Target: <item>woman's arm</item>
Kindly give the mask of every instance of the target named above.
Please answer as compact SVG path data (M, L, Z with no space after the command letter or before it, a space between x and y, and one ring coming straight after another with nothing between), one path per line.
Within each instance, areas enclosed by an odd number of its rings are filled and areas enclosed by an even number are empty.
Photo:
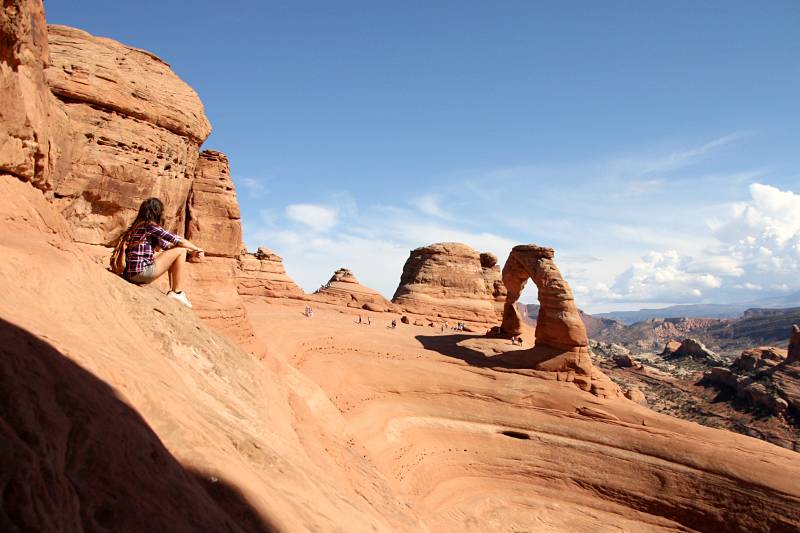
M204 250L192 243L188 239L182 238L180 242L176 246L186 248L191 251L199 254L203 254Z

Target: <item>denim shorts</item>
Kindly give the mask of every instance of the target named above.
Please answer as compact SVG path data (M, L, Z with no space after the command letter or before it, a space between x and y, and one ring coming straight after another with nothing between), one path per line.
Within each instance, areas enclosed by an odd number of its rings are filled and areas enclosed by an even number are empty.
M156 279L155 270L155 264L145 266L144 270L129 277L128 280L131 282L139 284L145 284L150 283Z

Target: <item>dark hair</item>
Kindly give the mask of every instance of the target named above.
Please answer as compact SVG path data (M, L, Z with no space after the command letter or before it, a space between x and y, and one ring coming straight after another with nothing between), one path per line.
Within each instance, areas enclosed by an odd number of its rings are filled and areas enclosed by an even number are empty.
M141 204L136 218L130 228L134 228L139 225L151 222L157 225L162 226L164 222L163 219L163 204L160 199L154 197L144 200Z

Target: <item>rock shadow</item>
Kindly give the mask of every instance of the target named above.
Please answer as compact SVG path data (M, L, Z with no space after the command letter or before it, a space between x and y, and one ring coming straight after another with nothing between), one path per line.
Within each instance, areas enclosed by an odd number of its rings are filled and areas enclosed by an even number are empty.
M260 516L233 485L182 466L137 411L120 399L112 387L75 363L50 344L22 328L0 318L0 531L170 531L174 532L205 531L267 532L278 530L267 517Z
M486 335L476 334L451 334L447 335L416 335L415 337L425 349L433 351L445 356L462 360L473 366L480 367L489 367L513 369L534 369L539 365L561 354L563 352L543 347L535 347L525 349L511 348L510 340L508 341L510 349L505 352L494 355L488 355L478 350L458 344L466 340L480 338L487 339Z

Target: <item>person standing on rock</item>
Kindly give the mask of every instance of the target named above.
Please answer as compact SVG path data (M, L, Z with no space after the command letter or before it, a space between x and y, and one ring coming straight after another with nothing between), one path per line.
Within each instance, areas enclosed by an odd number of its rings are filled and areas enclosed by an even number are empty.
M189 241L163 229L163 204L159 198L149 198L142 202L135 220L123 237L127 239L126 264L123 277L132 283L142 285L151 283L162 276L165 272L169 272L170 290L166 297L173 299L190 308L193 307L182 289L184 268L187 252L197 254L198 257L203 257L204 251ZM155 249L162 249L156 256Z

